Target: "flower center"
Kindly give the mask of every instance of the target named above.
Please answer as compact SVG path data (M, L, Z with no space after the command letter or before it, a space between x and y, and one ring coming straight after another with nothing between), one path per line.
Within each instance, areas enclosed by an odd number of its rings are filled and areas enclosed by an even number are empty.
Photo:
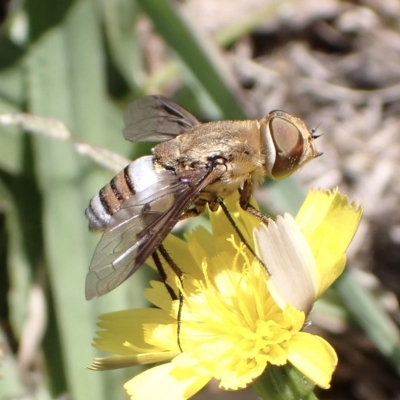
M202 279L185 279L183 291L184 301L181 318L180 342L185 353L189 353L203 365L207 364L215 377L221 379L221 386L230 385L223 381L228 377L242 375L247 384L252 379L253 373L265 369L267 362L277 365L281 365L287 362L287 344L292 336L292 331L301 326L304 321L304 314L291 307L281 310L270 295L267 286L268 275L263 267L255 260L250 259L244 246L237 246L232 239L233 251L230 255L225 254L208 260L203 260L202 267L203 275ZM300 317L301 323L296 322Z

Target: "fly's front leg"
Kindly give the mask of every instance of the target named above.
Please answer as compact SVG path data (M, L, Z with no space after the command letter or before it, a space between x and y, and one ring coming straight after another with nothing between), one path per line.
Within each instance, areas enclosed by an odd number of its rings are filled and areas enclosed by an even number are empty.
M249 180L245 181L242 189L240 192L240 197L239 201L241 208L258 218L263 222L267 225L270 219L270 218L262 213L258 210L253 207L249 202L251 196L253 191L253 182Z
M253 255L264 267L270 276L268 269L264 263L260 258L255 251L249 244L241 231L236 223L229 210L224 203L222 198L218 197L217 197L215 201L217 203L221 206L221 208L234 229L238 235L242 243L244 243L247 248Z
M259 211L252 206L249 202L253 189L253 181L245 181L242 189L240 192L240 196L239 203L242 209L248 212L258 218L264 223L268 225L270 218ZM247 245L247 246L252 253L257 259L264 267L269 276L271 275L265 263L259 257L253 249Z

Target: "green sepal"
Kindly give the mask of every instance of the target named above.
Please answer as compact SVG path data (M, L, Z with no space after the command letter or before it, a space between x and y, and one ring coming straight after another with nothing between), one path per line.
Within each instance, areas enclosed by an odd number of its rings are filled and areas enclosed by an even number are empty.
M289 363L283 366L279 366L269 365L263 373L253 384L253 388L262 399L269 400L316 400L317 398L313 392L316 385Z

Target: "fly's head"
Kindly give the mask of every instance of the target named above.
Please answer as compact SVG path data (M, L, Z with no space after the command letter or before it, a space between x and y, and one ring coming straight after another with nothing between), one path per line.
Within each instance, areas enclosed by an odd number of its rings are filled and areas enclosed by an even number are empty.
M318 136L314 130L309 131L302 120L283 111L277 110L271 112L260 121L261 142L266 159L265 162L265 170L267 175L274 179L282 179L290 175L309 161L321 155L317 150L315 144L315 140Z

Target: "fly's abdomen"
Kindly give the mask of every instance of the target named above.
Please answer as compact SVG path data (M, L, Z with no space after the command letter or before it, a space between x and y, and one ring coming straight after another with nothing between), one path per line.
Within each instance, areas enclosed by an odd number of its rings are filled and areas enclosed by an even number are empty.
M89 221L89 228L94 231L101 231L105 229L109 223L112 215L120 209L123 202L137 193L141 192L153 184L161 180L163 175L158 173L153 164L154 156L146 156L136 160L128 165L120 172L92 198L85 213Z

